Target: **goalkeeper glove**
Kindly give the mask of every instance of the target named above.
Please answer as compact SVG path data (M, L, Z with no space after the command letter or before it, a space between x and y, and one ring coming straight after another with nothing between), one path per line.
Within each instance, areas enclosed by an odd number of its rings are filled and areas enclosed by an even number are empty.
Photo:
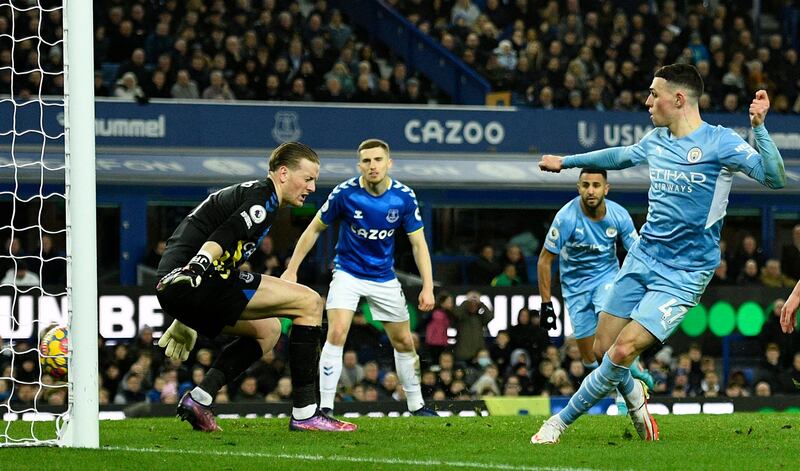
M557 327L556 323L557 319L553 306L552 302L543 302L541 305L541 326L548 330L553 329Z
M199 286L202 280L202 276L211 265L211 260L209 256L203 253L197 253L190 261L187 265L182 268L174 270L162 278L157 285L157 291L163 291L168 285L189 283L193 289Z
M158 346L164 348L166 356L174 360L179 360L183 361L187 360L190 352L193 348L195 344L197 336L196 331L176 320L175 320L166 331L159 340Z

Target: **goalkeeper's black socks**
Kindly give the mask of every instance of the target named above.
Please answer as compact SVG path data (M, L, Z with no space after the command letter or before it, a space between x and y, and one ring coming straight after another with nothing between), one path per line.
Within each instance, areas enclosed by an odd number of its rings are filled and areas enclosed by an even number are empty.
M263 356L263 352L261 346L257 340L249 337L240 337L224 347L222 351L205 376L199 387L213 398L214 398L223 386L233 381L243 373L256 361Z
M317 389L316 384L318 374L320 347L322 335L322 328L318 326L293 325L291 330L289 347L291 375L293 394L293 408L302 408L317 403L316 393Z

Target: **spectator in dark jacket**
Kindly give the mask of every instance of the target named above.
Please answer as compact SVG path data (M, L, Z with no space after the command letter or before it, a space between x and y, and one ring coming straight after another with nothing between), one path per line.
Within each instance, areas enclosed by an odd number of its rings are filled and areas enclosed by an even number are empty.
M467 293L467 298L462 304L457 307L454 313L454 326L457 330L457 335L455 349L455 357L457 361L466 363L472 360L480 349L485 348L484 333L484 329L494 317L493 312L484 304L480 300L480 293L476 291L471 291Z
M529 353L529 357L531 361L531 366L534 370L538 370L538 364L543 357L546 349L551 342L548 334L546 330L540 326L540 318L538 310L529 311L526 307L519 311L517 325L513 326L509 329L512 350L520 348L525 350Z
M488 286L496 275L501 274L502 268L495 258L494 250L492 246L487 244L482 247L477 259L471 265L469 269L470 279L470 283L477 285L483 285Z

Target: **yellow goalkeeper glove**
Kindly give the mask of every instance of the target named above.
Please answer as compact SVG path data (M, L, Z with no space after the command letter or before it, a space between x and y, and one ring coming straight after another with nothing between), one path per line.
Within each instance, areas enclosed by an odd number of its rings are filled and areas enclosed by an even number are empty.
M174 360L178 359L182 361L187 360L190 352L193 348L195 344L197 336L196 331L176 320L175 320L161 337L158 343L159 347L165 348L165 352L166 356Z

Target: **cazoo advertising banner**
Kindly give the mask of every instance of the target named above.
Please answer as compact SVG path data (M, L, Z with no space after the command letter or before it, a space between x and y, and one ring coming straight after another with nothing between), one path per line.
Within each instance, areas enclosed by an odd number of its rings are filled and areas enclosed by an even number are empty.
M329 150L352 151L365 138L378 137L387 141L395 151L431 153L577 153L613 146L629 145L638 141L652 126L646 112L607 112L454 106L418 107L409 106L339 105L238 102L228 103L157 101L144 105L103 98L96 103L96 133L98 148L203 148L208 151L215 149L269 149L282 142L299 140L321 151ZM20 106L14 111L12 102L0 102L0 146L11 144L11 135L2 133L11 129L42 129L47 136L57 141L63 130L63 108L55 106ZM767 119L767 128L785 158L800 158L800 117L771 114ZM707 122L732 127L750 142L754 142L747 113L736 114L708 114L703 116ZM17 138L16 144L37 144L42 134L31 133ZM16 115L14 124L10 118Z

